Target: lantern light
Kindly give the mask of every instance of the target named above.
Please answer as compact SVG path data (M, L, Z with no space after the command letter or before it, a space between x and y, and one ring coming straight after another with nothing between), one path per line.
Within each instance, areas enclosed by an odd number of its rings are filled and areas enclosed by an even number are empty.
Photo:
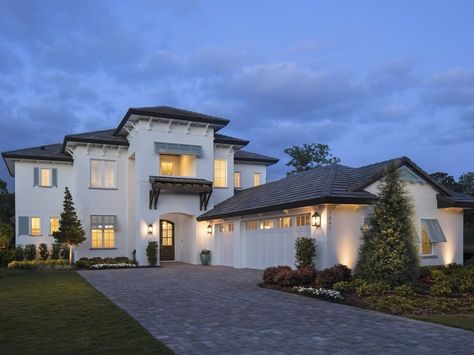
M149 235L152 235L153 233L153 226L152 224L148 224L147 230Z
M210 223L207 227L207 232L210 236L212 233L213 229L211 224Z
M315 227L320 227L321 225L321 218L320 214L316 211L315 211L312 216L312 226Z

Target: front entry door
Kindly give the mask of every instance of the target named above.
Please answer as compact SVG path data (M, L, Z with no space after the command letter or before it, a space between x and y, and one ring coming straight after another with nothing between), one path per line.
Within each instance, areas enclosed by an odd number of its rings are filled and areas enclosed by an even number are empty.
M160 261L175 260L175 244L174 227L174 223L170 221L164 220L160 220Z

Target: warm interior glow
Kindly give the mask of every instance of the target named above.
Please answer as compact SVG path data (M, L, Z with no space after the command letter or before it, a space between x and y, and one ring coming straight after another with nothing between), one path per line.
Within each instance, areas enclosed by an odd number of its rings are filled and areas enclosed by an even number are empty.
M172 155L160 154L160 175L167 176L195 176L195 156L187 155Z
M41 226L40 217L32 217L31 220L31 235L32 235L36 236L41 235Z
M173 245L172 241L173 225L170 223L166 221L161 221L161 245L166 246L171 246Z
M241 188L241 173L239 172L234 172L234 187L237 188Z
M227 160L223 160L217 159L214 162L214 186L223 188L227 187Z
M50 220L50 235L53 235L54 232L59 231L59 218L57 217L51 217Z
M254 187L257 186L261 185L261 174L259 173L254 173L253 178L253 185Z
M430 240L427 233L426 229L424 225L422 225L422 230L421 253L424 255L428 255L432 254L433 248L432 242Z
M51 186L51 169L47 168L42 168L40 169L41 173L40 185L43 186Z

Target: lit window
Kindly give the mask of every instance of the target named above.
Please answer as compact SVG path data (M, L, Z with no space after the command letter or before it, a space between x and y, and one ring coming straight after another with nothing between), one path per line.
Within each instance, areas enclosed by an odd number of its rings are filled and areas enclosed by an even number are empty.
M90 187L95 188L116 188L116 161L98 160L90 160Z
M241 188L241 173L239 172L234 172L234 187L237 188Z
M258 222L256 221L249 221L245 222L245 229L248 230L256 230L258 227Z
M91 216L91 248L102 248L106 249L115 248L115 216Z
M173 173L174 169L174 165L173 162L161 161L160 164L160 175L174 175Z
M53 235L53 233L59 231L59 218L57 217L51 217L50 220L50 235Z
M31 217L31 235L36 236L42 235L41 234L41 221L40 217Z
M233 223L230 223L226 224L220 224L216 226L220 232L233 232L234 230L234 225Z
M274 221L271 219L265 219L267 220L262 220L260 223L260 229L272 229L274 226Z
M214 185L215 187L219 187L226 188L227 186L227 160L215 160L214 163Z
M293 223L292 219L293 218L289 217L278 218L278 227L281 228L287 228L292 227Z
M257 186L261 185L261 174L259 173L254 173L253 178L253 186Z
M172 246L173 244L173 227L172 223L165 221L161 221L161 242L162 246Z
M306 215L300 215L296 216L296 226L309 226L310 224L310 215L308 214L304 214Z
M422 254L427 255L433 254L432 253L432 248L433 246L431 240L429 239L427 231L424 225L422 225L422 233L421 250Z
M40 186L45 187L50 187L52 186L51 177L51 169L49 168L41 168L40 171Z

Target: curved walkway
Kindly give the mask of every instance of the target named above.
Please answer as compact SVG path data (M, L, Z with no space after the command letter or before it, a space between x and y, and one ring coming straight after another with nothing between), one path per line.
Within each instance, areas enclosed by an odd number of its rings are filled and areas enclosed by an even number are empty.
M90 283L137 320L154 336L179 354L211 354L215 353L256 354L390 353L418 354L422 353L439 354L466 354L474 349L474 332L408 319L285 293L260 288L255 285L260 281L261 271L214 266L195 266L183 264L166 264L160 268L88 271L80 272Z

